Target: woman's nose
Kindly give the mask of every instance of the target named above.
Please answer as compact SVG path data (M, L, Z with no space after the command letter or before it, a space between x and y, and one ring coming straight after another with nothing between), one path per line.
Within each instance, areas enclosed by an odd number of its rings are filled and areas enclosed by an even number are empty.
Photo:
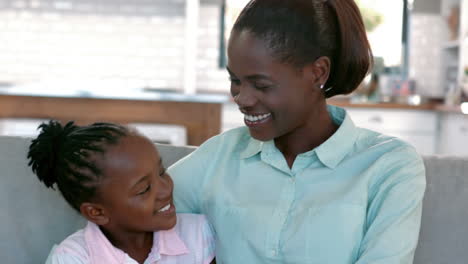
M255 105L257 99L256 98L254 94L247 88L242 87L237 94L233 98L235 103L241 108L251 107L251 106Z

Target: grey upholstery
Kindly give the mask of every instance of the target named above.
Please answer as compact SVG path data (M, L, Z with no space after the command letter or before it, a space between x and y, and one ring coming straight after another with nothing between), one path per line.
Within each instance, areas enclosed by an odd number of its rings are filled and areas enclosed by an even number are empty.
M7 137L0 137L0 263L15 264L32 264L43 263L53 244L58 243L68 235L84 225L84 220L65 203L58 193L47 189L39 182L26 163L26 154L30 139ZM455 158L425 157L428 187L425 198L421 235L415 259L415 264L468 264L468 159ZM166 167L195 149L192 147L176 147L164 145L157 145Z
M426 171L427 187L423 205L423 214L421 230L418 248L416 252L414 263L421 264L468 264L468 159L452 157L424 157Z

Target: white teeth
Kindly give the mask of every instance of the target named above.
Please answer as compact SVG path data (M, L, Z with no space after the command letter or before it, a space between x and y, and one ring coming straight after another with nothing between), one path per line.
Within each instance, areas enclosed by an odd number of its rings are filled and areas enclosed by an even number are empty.
M163 212L169 210L171 206L169 203L168 205L160 209L158 212Z
M253 116L255 115L247 115L247 114L245 115L245 119L252 122L260 121L267 118L267 117L271 116L271 113L266 113L268 114L259 115Z

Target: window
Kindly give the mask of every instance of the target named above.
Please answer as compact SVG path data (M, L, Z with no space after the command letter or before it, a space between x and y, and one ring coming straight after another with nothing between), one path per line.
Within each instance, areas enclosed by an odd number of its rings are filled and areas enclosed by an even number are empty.
M381 63L380 67L400 67L403 61L402 56L404 49L402 44L403 24L403 19L404 1L393 1L390 5L388 0L356 0L357 3L361 10L368 32L368 36L377 64ZM224 14L224 24L222 36L222 48L225 49L225 44L235 20L244 6L250 1L246 0L226 0L223 6ZM220 63L221 68L225 66L225 51L223 51Z

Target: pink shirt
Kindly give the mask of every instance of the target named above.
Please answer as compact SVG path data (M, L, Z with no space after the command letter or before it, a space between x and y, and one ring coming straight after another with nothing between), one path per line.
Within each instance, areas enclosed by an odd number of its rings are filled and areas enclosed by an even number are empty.
M192 214L177 214L177 223L174 229L154 232L153 247L144 264L209 264L214 258L215 249L213 232L205 216ZM87 226L71 235L58 245L53 248L45 264L138 264L138 262L133 259L123 251L114 247L104 235L96 224L88 222Z

